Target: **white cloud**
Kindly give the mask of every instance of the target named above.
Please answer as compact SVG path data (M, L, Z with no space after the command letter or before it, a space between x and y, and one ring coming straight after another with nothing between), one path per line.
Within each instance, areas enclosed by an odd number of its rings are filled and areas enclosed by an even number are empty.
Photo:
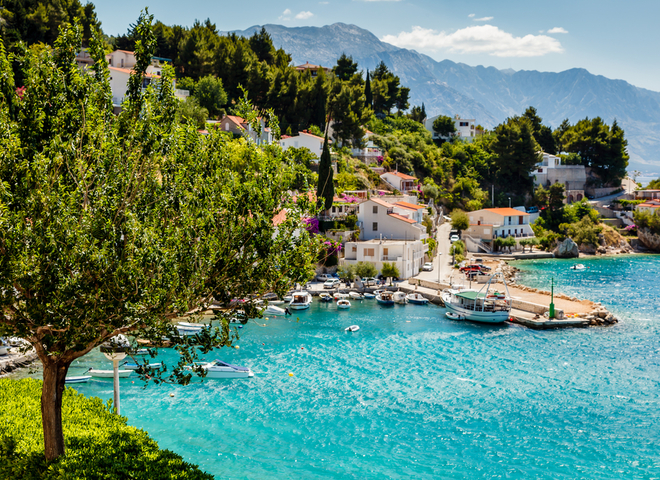
M473 13L471 14L469 14L468 17L471 18L475 17L475 14Z
M495 17L489 16L487 17L477 18L473 18L473 21L477 22L484 21L489 21L493 19Z
M289 8L285 9L280 17L278 17L280 21L281 20L290 20L290 16L292 13L292 12Z
M311 18L314 14L310 11L302 11L296 15L295 18L298 19L304 20L305 19Z
M560 53L564 51L559 41L554 38L544 35L526 35L522 37L516 37L511 34L491 25L482 25L463 28L452 33L441 32L416 26L409 32L402 32L397 35L386 35L380 40L404 48L412 48L420 50L433 51L445 50L452 53L467 54L486 54L499 57L524 57L541 56L550 53Z
M548 34L552 34L561 33L565 34L569 33L568 31L561 27L555 27L547 31Z
M362 0L365 2L399 2L403 0L401 0Z

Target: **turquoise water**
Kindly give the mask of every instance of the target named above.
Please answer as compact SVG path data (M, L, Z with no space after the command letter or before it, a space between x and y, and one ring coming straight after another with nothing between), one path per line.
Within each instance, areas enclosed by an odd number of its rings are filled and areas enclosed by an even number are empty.
M240 349L218 352L214 357L253 368L254 379L213 381L185 386L143 386L122 379L122 412L132 424L145 429L165 448L170 448L219 478L279 479L482 478L652 478L660 476L659 364L660 340L656 282L660 275L660 257L638 256L581 261L592 268L582 273L568 271L569 261L519 262L526 283L544 287L551 275L559 282L558 290L602 301L623 320L614 327L537 332L513 325L495 327L447 321L442 308L409 305L383 309L371 301L355 302L348 312L315 302L310 310L293 317L252 322L241 330ZM78 386L78 391L106 399L112 396L112 382L99 380ZM84 358L71 373L93 365L109 365L98 352ZM349 335L342 330L353 323L362 326L360 331ZM165 361L174 354L164 351Z

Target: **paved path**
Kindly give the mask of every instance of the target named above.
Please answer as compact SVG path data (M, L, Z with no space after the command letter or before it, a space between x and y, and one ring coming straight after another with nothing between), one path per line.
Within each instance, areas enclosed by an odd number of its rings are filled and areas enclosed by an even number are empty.
M422 271L414 278L419 278L423 280L433 281L437 282L440 278L440 282L444 282L452 274L451 256L449 252L451 245L449 238L449 233L451 229L451 225L448 221L439 226L437 230L436 239L438 246L438 253L433 260L433 271Z

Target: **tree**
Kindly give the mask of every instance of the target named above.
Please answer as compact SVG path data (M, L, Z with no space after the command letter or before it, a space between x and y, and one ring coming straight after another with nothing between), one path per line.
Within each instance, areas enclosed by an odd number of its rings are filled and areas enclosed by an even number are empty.
M223 87L222 80L209 75L200 79L197 83L195 91L195 96L198 100L201 107L206 108L211 116L216 116L220 113L221 109L227 102L227 95Z
M367 69L367 72L364 90L365 100L365 106L369 108L373 108L373 95L372 91L369 71Z
M374 277L376 276L378 272L376 268L371 262L358 261L355 267L355 274L361 278Z
M422 106L413 106L411 110L410 114L408 114L408 117L419 123L423 123L426 118L426 114L424 105L422 102Z
M508 248L509 253L511 253L512 248L515 248L517 243L515 237L511 236L507 236L503 241L502 245Z
M559 183L555 183L546 189L540 184L535 191L534 196L535 203L541 208L541 217L544 221L546 228L553 231L557 231L559 224L563 222L564 216L564 211L565 189L563 184Z
M532 125L534 138L542 149L542 151L551 154L556 154L556 149L555 140L553 136L552 130L548 127L542 124L542 119L538 116L536 108L530 105L521 117L529 119Z
M530 174L540 160L540 148L533 135L533 127L529 118L519 117L508 118L504 123L497 126L495 130L495 140L491 143L491 148L497 159L497 181L499 186L508 191L518 193L526 193L530 191L533 185L533 178Z
M357 73L358 65L355 61L354 63L352 56L348 56L343 52L336 64L333 68L334 73L337 78L343 81L348 81Z
M459 231L463 231L469 229L470 223L468 215L464 211L458 210L454 210L451 214L451 222L452 228Z
M206 330L192 338L179 337L170 320L207 303L211 297L228 306L231 299L270 291L281 292L312 276L317 248L301 224L314 211L304 195L293 201L287 194L291 174L275 149L262 151L250 143L233 141L217 134L203 139L192 126L177 126L172 68L164 68L161 78L143 92L143 79L156 43L151 29L152 16L142 14L136 26L136 64L128 85L128 99L119 117L114 117L104 46L96 33L89 44L94 63L92 74L80 71L74 58L81 45L81 28L65 24L54 47L27 50L18 63L25 89L19 95L4 48L0 47L0 186L0 336L16 336L29 341L43 365L42 416L46 460L53 460L64 453L61 407L67 372L71 362L118 334L131 334L157 343L168 335L181 355L177 364L150 374L153 381L188 382L193 374L183 368L212 348L231 345L235 337L229 329L228 316L221 313L221 327ZM273 216L285 209L288 217L275 227Z
M184 100L178 102L176 114L177 121L181 123L194 125L198 129L204 129L206 126L206 121L208 118L208 110L200 106L199 103L195 97L188 97Z
M316 194L319 205L324 210L329 210L332 206L334 195L334 185L333 178L334 172L332 168L331 156L330 155L328 137L326 131L319 167L319 173L317 190Z
M384 262L382 266L381 273L383 277L392 279L400 277L400 273L395 263Z
M456 133L456 129L454 119L448 116L440 115L434 121L432 126L433 130L438 136L446 138L450 137Z
M337 273L340 279L347 283L351 282L355 276L355 267L351 264L345 263L341 265L337 268Z

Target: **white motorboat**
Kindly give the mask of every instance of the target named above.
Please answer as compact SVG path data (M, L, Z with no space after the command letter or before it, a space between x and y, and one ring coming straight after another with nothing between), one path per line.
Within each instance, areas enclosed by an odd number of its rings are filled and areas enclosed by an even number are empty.
M292 299L289 304L289 308L296 310L301 310L310 308L312 301L312 296L306 291L297 291L292 294Z
M206 372L206 378L213 379L219 379L246 378L254 376L253 372L247 367L238 366L230 364L217 360L201 365ZM186 367L187 369L191 369L191 367Z
M289 294L283 297L283 301L286 303L290 303L293 299L293 295Z
M511 298L508 292L508 288L502 273L497 273L492 275L485 286L480 290L460 289L447 289L443 291L442 298L447 309L451 313L457 316L456 320L467 320L484 323L504 323L509 317L511 309ZM506 293L496 291L492 283L493 279L497 277L501 277L505 287Z
M452 320L464 320L464 317L460 315L450 312L446 312L445 314L447 318L451 319Z
M351 307L351 303L346 299L341 299L337 301L337 307L341 309L347 309Z
M281 305L287 303L283 300L269 300L269 305Z
M336 300L344 299L349 297L349 294L336 292L335 294L334 292L333 298Z
M395 303L404 305L408 303L405 292L397 291L392 294L392 297Z
M91 375L83 375L81 376L75 376L65 377L65 384L70 384L85 383L89 381L92 377Z
M176 327L179 335L182 336L190 336L195 335L201 332L203 328L203 326L202 325L192 326L186 326L178 324Z
M333 300L333 296L327 293L323 292L319 294L319 300L322 302L330 302Z
M269 305L263 310L263 314L266 315L278 316L282 316L286 315L286 310L280 307L273 305Z
M377 296L373 293L369 293L367 292L365 293L364 294L364 298L367 299L375 299L376 297Z
M114 373L112 369L108 370L102 369L90 369L88 372L91 376L101 378L113 378ZM118 370L118 374L119 378L126 378L130 376L134 372L131 370Z
M395 302L394 301L392 293L388 291L383 291L376 295L376 301L380 304L386 306L393 306Z
M420 294L418 293L410 293L406 295L408 302L413 304L424 305L428 304L429 300Z
M348 295L349 295L349 298L356 300L363 300L365 297L361 294L360 293L351 291Z
M347 332L355 332L359 330L361 328L357 325L351 325L344 330Z
M160 368L162 367L162 363L144 364L130 363L126 363L122 365L122 368L135 371L136 370L140 367L143 367L147 369Z
M571 270L585 270L587 267L585 265L581 264L575 264L570 267Z

